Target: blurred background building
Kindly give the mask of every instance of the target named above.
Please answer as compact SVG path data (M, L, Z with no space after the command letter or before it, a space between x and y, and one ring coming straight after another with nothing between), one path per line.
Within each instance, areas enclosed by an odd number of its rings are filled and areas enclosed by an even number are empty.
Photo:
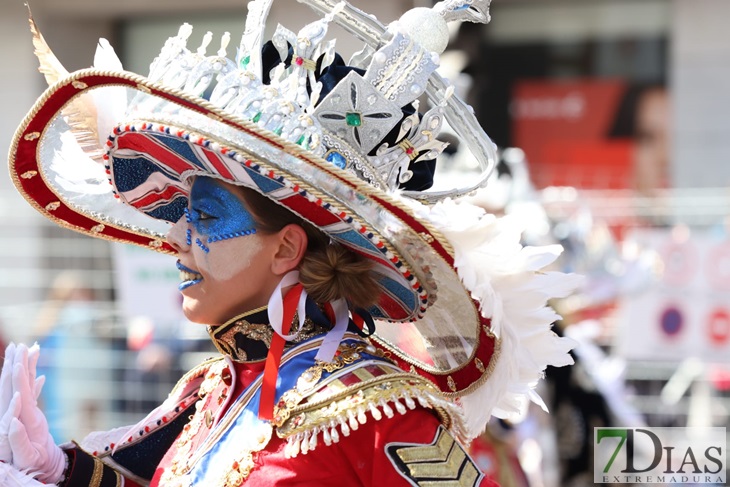
M558 305L565 316L566 332L588 343L582 365L599 395L617 396L646 423L654 425L725 424L729 407L730 309L730 81L730 3L726 0L493 0L490 25L463 24L442 57L443 69L467 98L488 134L505 151L492 196L483 205L528 219L527 243L561 242L568 248L562 266L588 275L588 284L579 296ZM174 260L80 236L50 224L20 199L6 173L0 179L0 332L1 341L38 339L44 346L44 369L49 377L45 395L54 433L59 441L96 429L130 423L163 398L180 373L208 354L201 327L185 323L179 313ZM209 30L218 35L230 30L234 39L242 32L246 13L245 0L175 0L104 2L88 0L33 0L33 14L49 44L69 71L90 66L98 37L108 38L128 70L144 74L162 45L184 21L194 25L193 45ZM22 0L5 0L0 25L0 91L4 97L0 123L0 152L6 153L13 131L45 86L34 56ZM433 5L429 0L353 0L353 4L374 13L386 24L411 7ZM290 27L316 18L307 8L292 0L275 2L273 16ZM340 50L351 54L355 46L340 29L333 29ZM580 382L581 367L561 379L574 386ZM621 417L621 405L607 405L605 416ZM448 165L469 164L452 156ZM618 389L611 389L619 377L627 381ZM570 422L571 413L556 415Z

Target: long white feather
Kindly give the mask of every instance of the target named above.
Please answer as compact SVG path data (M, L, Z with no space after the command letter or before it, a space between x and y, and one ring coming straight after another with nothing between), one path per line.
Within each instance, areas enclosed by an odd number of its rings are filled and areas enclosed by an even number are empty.
M109 124L108 119L118 113L118 103L114 100L113 105L116 112L106 114L103 110L110 108L109 103L105 103L100 112L96 103L104 98L98 95L83 94L72 101L63 109L62 113L80 147L96 162L103 164L104 142L109 133L99 129L97 112L104 118L105 130ZM39 70L44 76L49 86L70 75L49 47L36 24L28 7L30 29L33 36L34 53L39 61ZM116 62L108 54L109 49L104 48L102 53L96 52L100 62L108 67L102 68L113 70L121 69L121 64L115 54ZM117 96L111 97L117 101Z
M30 30L31 30L34 49L34 53L39 61L39 70L44 76L49 86L52 85L69 74L51 50L37 26L31 12L29 4L26 4L28 11Z
M124 87L108 87L101 90L95 90L91 92L96 113L96 131L99 145L103 147L108 137L117 123L124 118L127 107L127 96ZM94 57L94 68L109 71L114 71L118 72L123 70L122 64L109 42L105 38L100 38Z
M568 296L580 283L581 277L557 272L543 272L544 267L551 265L562 251L561 246L523 247L519 241L523 229L519 221L509 217L498 218L469 203L446 200L431 207L415 202L408 202L419 217L431 222L454 248L456 269L460 278L475 300L479 302L482 315L491 319L492 330L500 339L500 348L495 367L485 384L472 393L460 398L459 402L464 411L467 433L472 438L482 433L490 416L514 419L522 415L530 401L547 408L534 389L548 365L561 366L573 364L572 358L568 353L576 343L572 340L559 337L551 330L552 324L560 318L547 304L548 299Z

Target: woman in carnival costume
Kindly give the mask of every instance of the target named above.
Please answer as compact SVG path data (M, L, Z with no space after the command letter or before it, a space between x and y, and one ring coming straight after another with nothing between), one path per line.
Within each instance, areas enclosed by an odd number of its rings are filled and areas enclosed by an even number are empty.
M279 26L271 42L263 43L263 28L272 0L251 1L245 31L234 62L226 57L227 33L215 55L205 55L210 34L196 52L186 47L192 29L186 24L165 45L146 78L124 71L106 40L101 40L93 68L68 74L56 59L30 20L41 68L50 85L18 129L10 153L11 174L18 189L37 210L58 224L95 237L135 244L178 256L184 312L192 322L206 324L220 355L186 373L165 402L136 425L93 434L78 443L55 446L36 401L44 380L35 376L38 347L8 346L0 380L0 478L2 485L120 486L362 485L490 485L463 448L483 430L490 416L517 416L530 400L541 402L533 390L546 365L567 365L571 343L549 331L556 316L545 301L571 292L575 278L539 270L557 258L560 247L522 248L515 222L497 219L473 206L451 199L481 187L495 161L492 145L462 101L435 71L448 37L447 20L488 21L488 0L443 1L431 9L415 9L388 27L344 2L305 0L323 17L295 33ZM445 146L435 138L446 118L480 163L481 172L466 188L430 192L435 160ZM346 65L324 39L329 24L337 21L366 44ZM425 92L433 106L421 115L416 99Z

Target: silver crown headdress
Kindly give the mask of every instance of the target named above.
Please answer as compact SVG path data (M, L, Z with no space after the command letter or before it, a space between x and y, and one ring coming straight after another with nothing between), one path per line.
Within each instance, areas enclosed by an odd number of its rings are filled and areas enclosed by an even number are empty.
M186 47L193 28L185 23L176 36L169 39L151 66L149 79L200 97L213 87L208 101L228 112L253 122L302 147L383 190L392 191L412 179L412 164L437 158L447 144L436 139L445 119L466 143L479 164L480 174L467 187L437 192L403 191L406 196L430 202L465 194L484 186L495 163L494 146L479 125L470 108L454 94L453 89L436 71L440 55L448 41L447 21L488 22L489 0L451 0L438 3L433 9L415 8L388 27L347 3L328 0L299 0L324 15L295 33L279 25L272 40L283 62L265 74L262 58L263 31L273 0L256 0L250 3L244 33L234 62L225 56L231 35L224 34L219 50L212 56L204 55L212 34L206 35L200 48L193 52ZM350 66L364 71L364 75L352 70L325 96L320 99L322 83L316 79L335 59L334 41L324 42L330 22L336 22L365 42L366 47L351 59ZM425 94L433 107L422 115L418 113L418 98ZM398 132L391 144L383 139L395 128ZM133 106L130 111L154 111L155 107ZM403 108L411 103L415 113L404 115Z

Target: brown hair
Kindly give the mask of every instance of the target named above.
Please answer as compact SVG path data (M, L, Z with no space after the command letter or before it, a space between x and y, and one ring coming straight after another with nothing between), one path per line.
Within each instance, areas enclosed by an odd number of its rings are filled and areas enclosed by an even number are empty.
M372 271L373 263L366 258L330 240L328 236L308 222L254 190L242 187L242 196L255 221L257 231L270 234L278 232L287 225L296 224L303 228L308 238L307 249L298 269L300 274L299 278L304 288L314 301L320 304L345 297L351 306L366 309L377 303L380 291L375 275Z

